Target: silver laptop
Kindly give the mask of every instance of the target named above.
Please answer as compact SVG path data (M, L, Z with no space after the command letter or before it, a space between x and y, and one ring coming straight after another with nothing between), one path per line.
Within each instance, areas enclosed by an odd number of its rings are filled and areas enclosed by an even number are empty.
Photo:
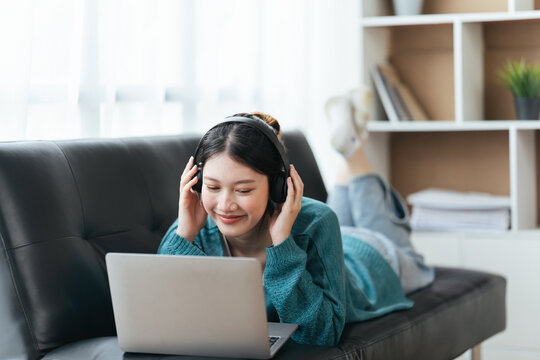
M114 315L120 348L127 352L267 359L273 356L297 328L296 324L267 323L261 265L256 259L244 258L108 253L106 258Z

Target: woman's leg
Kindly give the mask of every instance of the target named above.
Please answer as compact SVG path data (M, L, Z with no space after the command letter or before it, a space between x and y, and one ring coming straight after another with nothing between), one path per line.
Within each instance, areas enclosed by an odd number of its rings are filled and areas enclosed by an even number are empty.
M351 206L349 191L349 182L352 175L357 176L372 173L372 168L364 154L363 151L358 151L362 148L359 148L348 161L342 160L337 172L335 184L333 189L329 194L327 201L327 203L334 211L337 214L338 220L341 226L356 226L353 217Z
M379 175L375 174L363 150L364 140L366 139L365 124L368 118L365 92L357 92L356 96L350 95L350 105L343 99L329 101L327 105L327 113L333 125L331 139L332 145L345 157L337 175L336 184L328 199L328 204L337 213L344 235L350 235L371 245L384 257L400 278L404 292L408 293L425 286L432 282L434 275L433 269L424 264L423 257L415 252L410 240L409 212L406 205L399 194L388 185ZM351 116L349 106L354 110L355 118Z
M409 293L427 285L433 281L434 275L433 269L425 265L423 257L416 253L410 240L409 212L406 204L398 193L378 175L373 172L364 153L363 148L359 148L352 157L347 160L346 164L349 174L349 183L348 188L351 213L354 226L357 230L357 237L369 243L379 251L386 259L400 278L405 293ZM351 232L351 229L344 232Z
M363 148L359 147L349 159L343 161L339 168L334 189L329 195L327 203L337 214L341 226L349 226L368 229L383 234L394 241L399 247L410 247L409 235L410 231L408 220L409 216L407 208L400 196L384 182L382 178L373 172L372 168L364 153Z
M346 94L329 99L326 105L326 111L331 127L330 136L331 142L335 149L344 156L337 175L336 185L329 195L327 202L330 207L335 211L342 226L350 226L366 228L383 234L394 241L398 246L405 247L410 246L409 237L410 230L408 209L401 198L381 177L375 174L365 154L363 149L367 134L365 128L369 113L368 108L370 93L368 89L357 89Z
M409 236L410 232L408 208L399 194L393 189L378 175L374 173L361 146L353 155L343 163L339 173L348 178L348 197L353 226L369 229L383 234L394 241L399 247L410 247Z
M364 127L368 117L367 110L371 93L368 88L358 88L343 95L330 98L325 105L326 114L330 123L330 141L333 147L346 158L354 154L356 149L362 146L363 141L367 136L367 132ZM341 226L354 226L349 197L349 191L348 186L350 174L348 165L343 161L338 171L335 186L330 192L326 203L332 208L337 215L339 222ZM350 162L356 166L358 161Z
M349 199L349 190L348 188L349 174L346 166L342 165L338 171L336 178L335 184L327 199L327 204L333 209L337 216L340 226L354 226Z

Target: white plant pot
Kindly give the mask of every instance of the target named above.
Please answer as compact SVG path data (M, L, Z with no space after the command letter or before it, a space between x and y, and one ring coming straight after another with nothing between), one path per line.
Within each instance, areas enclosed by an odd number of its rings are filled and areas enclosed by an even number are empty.
M395 12L395 14L399 16L404 15L418 15L422 13L423 0L393 0L393 4Z

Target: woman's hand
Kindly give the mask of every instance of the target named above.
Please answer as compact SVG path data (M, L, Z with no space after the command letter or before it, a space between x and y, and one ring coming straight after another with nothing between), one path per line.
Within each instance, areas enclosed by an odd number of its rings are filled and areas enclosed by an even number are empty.
M183 237L192 243L199 232L206 222L207 214L195 190L192 189L193 185L198 181L197 177L194 177L197 171L197 166L193 164L194 158L190 157L181 177L179 192L179 199L178 222L177 234Z
M290 175L287 179L288 190L286 199L284 203L278 204L269 223L269 229L274 247L280 244L289 237L293 225L301 208L301 204L303 195L304 185L298 173L292 164L290 167Z

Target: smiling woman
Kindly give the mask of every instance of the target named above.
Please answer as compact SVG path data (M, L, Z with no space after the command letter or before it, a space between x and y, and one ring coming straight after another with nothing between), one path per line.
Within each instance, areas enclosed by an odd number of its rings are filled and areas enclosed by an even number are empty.
M202 138L194 157L190 158L183 172L180 183L179 215L162 240L158 253L177 255L241 256L257 258L263 267L266 305L269 321L298 324L298 329L292 337L298 343L324 345L335 345L340 339L345 323L370 319L398 309L406 309L413 305L405 296L405 291L413 291L430 283L433 278L433 270L423 265L423 259L413 251L408 239L406 217L392 222L397 213L405 216L405 209L396 196L389 198L390 189L375 176L362 177L350 185L356 189L355 199L359 200L355 207L367 210L366 219L376 218L378 224L388 228L387 234L397 234L393 240L369 230L344 226L342 236L339 224L348 225L344 216L340 217L326 204L303 196L304 185L298 171L288 162L278 123L273 117L262 113L240 113L211 128ZM331 199L341 215L350 205L340 199L340 191ZM397 202L391 204L393 211L387 211L386 202Z

